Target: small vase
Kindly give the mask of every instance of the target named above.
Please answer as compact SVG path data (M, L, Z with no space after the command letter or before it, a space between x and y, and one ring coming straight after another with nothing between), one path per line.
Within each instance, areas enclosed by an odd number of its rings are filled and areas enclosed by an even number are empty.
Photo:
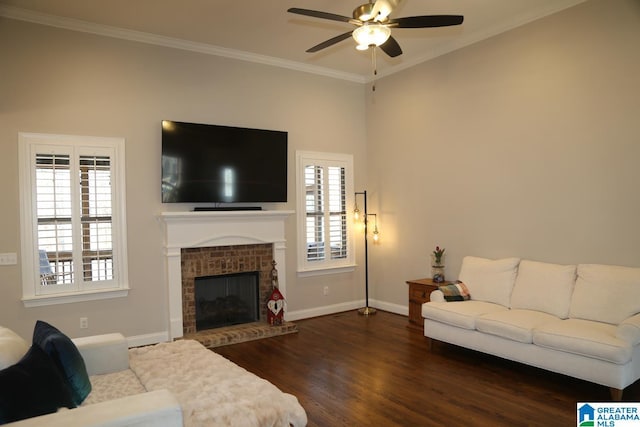
M437 283L441 283L445 281L445 277L444 272L445 267L443 261L444 255L438 259L432 254L431 257L431 268L432 278L433 282Z

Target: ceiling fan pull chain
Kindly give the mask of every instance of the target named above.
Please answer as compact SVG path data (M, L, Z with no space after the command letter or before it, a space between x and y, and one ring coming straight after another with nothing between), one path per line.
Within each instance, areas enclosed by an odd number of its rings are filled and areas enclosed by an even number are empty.
M376 46L372 46L371 48L372 52L372 56L373 76L372 91L376 91L376 81L377 71L376 50Z
M372 54L373 68L373 72L374 76L377 76L377 63L376 48L374 45L372 48Z

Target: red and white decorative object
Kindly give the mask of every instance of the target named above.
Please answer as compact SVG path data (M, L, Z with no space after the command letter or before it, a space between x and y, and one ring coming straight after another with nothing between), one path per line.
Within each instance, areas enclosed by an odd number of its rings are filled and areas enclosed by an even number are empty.
M275 326L282 325L283 321L285 302L283 295L280 292L278 288L274 288L267 301L267 321L271 326Z
M277 263L274 259L272 262L271 279L273 289L267 300L267 320L270 326L276 326L282 325L283 321L285 302L284 297L279 290L278 277L278 272L275 267Z

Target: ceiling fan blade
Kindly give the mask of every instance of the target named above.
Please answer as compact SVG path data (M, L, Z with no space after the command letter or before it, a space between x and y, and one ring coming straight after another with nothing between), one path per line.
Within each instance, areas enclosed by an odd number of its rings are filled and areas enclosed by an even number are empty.
M390 19L387 25L397 28L419 28L438 27L458 25L462 24L464 17L460 15L429 15L427 16L418 16Z
M403 53L401 48L396 40L391 36L390 36L388 40L386 42L379 46L388 56L392 57L396 57L402 54Z
M352 32L350 31L327 40L317 45L310 48L305 52L312 53L324 49L346 39L352 36Z
M403 0L376 0L373 6L372 15L375 16L374 20L378 22L384 22L387 18L399 5Z
M326 12L297 8L290 8L286 12L302 15L325 19L342 22L352 22L353 18Z

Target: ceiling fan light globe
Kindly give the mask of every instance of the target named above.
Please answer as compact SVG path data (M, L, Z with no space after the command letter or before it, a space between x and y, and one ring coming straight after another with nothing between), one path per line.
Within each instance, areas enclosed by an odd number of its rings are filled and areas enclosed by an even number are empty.
M356 49L360 51L364 51L368 49L371 46L359 44L357 46L356 44Z
M357 28L353 31L352 35L356 42L361 46L380 46L388 40L391 34L391 30L387 27L381 24L375 23L365 23L365 24Z

